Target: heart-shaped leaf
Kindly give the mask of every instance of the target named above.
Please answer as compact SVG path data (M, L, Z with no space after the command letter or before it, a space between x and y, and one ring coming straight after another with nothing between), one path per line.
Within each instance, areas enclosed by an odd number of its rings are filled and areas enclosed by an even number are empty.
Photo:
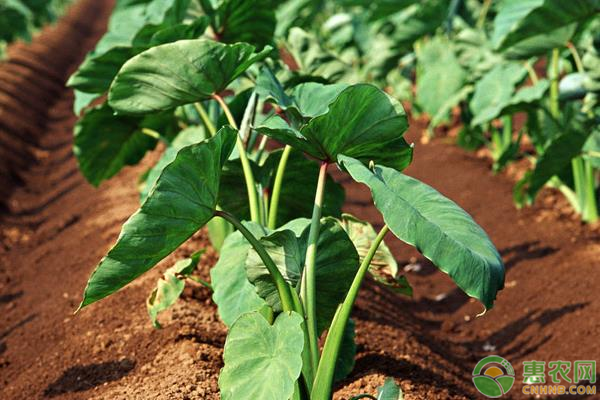
M328 327L338 306L343 300L358 269L358 255L354 246L339 223L334 218L325 218L321 221L315 266L317 299L317 327L320 333ZM304 267L310 227L308 220L302 219L303 223L307 224L300 235L287 228L291 223L282 227L277 231L261 239L262 244L270 255L285 279L294 287L298 288ZM249 250L246 266L249 280L255 285L258 293L277 312L282 310L276 287L268 271L259 257L254 250ZM300 228L296 224L295 229Z
M257 399L266 400L276 400L289 399L294 392L294 385L300 374L302 366L302 359L301 355L304 345L304 336L302 328L303 318L295 312L279 314L273 325L269 324L262 315L257 312L243 314L232 326L225 342L223 359L225 365L219 377L219 384L222 400L253 400Z
M205 100L222 91L254 63L265 58L272 49L268 47L258 54L254 53L255 47L245 43L229 45L203 39L183 40L154 47L139 54L126 62L117 75L111 86L109 93L109 103L116 111L128 114L141 114L171 109L181 105Z
M401 240L414 246L440 269L449 275L463 291L481 301L486 308L491 308L498 291L504 287L504 267L499 254L483 229L459 206L429 186L390 168L376 165L373 170L366 168L360 161L344 156L340 156L340 162L355 180L370 187L375 205L382 214L385 222L393 233Z
M248 280L245 267L248 252L252 247L239 231L231 234L226 238L221 249L219 260L210 272L213 289L213 299L217 306L222 321L229 327L243 314L261 309L268 304L257 294L256 289ZM246 226L258 239L266 234L255 223L245 223Z
M286 93L282 85L270 69L265 67L261 71L256 83L256 91L259 96L265 100L277 104L285 113L292 126L299 127L309 119L326 113L330 103L349 85L342 83L325 85L320 83L312 82L303 83L294 87L290 94Z
M80 308L99 300L115 292L151 268L172 252L212 218L217 204L221 169L235 145L237 132L229 127L223 127L216 136L205 142L189 146L179 151L174 161L165 168L150 194L139 210L130 217L123 227L116 244L102 260L89 279Z
M172 129L174 122L172 115L159 114L142 118L127 116L115 116L113 111L106 105L101 105L90 110L79 120L75 127L74 134L74 153L79 163L80 170L91 184L97 186L104 180L111 178L125 166L137 164L147 152L155 147L157 139L142 133L142 128L151 128L166 133Z
M405 141L402 136L408 125L405 113L401 105L375 86L367 84L359 84L344 88L328 106L328 111L311 119L298 129L291 127L280 117L274 116L264 122L262 126L256 127L257 131L309 154L317 159L335 163L339 154L350 155L366 163L373 161L384 165L388 165L400 170L409 165L412 158L412 149Z
M506 0L501 3L494 21L494 31L492 35L492 41L497 49L502 50L534 36L545 34L573 23L584 20L596 14L600 9L600 2L596 0L575 0L567 2L560 0Z

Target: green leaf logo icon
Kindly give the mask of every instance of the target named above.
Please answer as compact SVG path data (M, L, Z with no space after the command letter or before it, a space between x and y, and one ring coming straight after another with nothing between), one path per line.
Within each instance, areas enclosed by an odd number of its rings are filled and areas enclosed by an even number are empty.
M515 379L515 374L512 365L505 359L496 355L492 355L484 358L476 365L473 371L473 382L478 391L484 395L491 398L497 398L507 393L513 386Z

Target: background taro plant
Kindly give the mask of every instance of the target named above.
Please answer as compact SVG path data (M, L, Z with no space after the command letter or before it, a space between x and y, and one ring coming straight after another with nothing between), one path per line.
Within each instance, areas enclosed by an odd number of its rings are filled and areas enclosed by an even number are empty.
M423 113L429 116L428 135L433 135L433 128L443 125L462 123L456 143L469 149L488 147L494 170L499 172L516 159L529 158L532 168L515 186L515 202L519 207L533 202L541 188L547 185L559 189L586 223L598 220L598 109L597 102L599 17L600 3L596 0L584 0L568 3L557 0L436 0L392 2L386 1L343 0L327 3L313 20L303 22L301 26L320 42L331 59L322 65L337 72L342 80L374 82L398 98L411 102L413 114ZM409 91L414 81L414 95Z
M77 90L77 109L84 112L75 132L75 150L83 173L94 185L109 178L125 165L135 163L160 140L166 149L160 161L142 177L142 207L126 222L116 243L89 278L81 308L114 293L156 265L205 225L209 225L214 244L220 249L220 259L211 271L210 286L222 320L229 328L219 385L223 399L331 399L333 383L351 373L356 350L354 324L350 317L361 284L370 271L378 281L405 295L412 291L404 278L397 276L397 266L382 240L388 231L418 249L471 296L490 308L505 279L501 258L483 230L463 210L430 187L401 173L412 161L412 147L401 137L409 124L402 105L372 84L327 83L346 72L345 64L327 55L310 36L297 29L289 29L289 36L310 45L295 46L293 39L281 46L281 59L268 44L275 29L275 14L250 2L192 3L174 2L119 3L107 33L70 82ZM378 232L367 223L340 212L344 190L327 175L330 169L339 168L369 188L386 225ZM199 252L169 268L149 298L148 311L158 327L157 315L177 299L187 278L193 279ZM264 36L249 33L243 19L231 15L243 5L265 23ZM124 15L137 16L135 31L121 32ZM380 389L380 395L402 396L392 380ZM268 151L270 141L282 144L284 149ZM243 41L261 38L254 46ZM298 56L311 51L314 58ZM340 67L320 69L332 63Z
M69 0L3 0L0 4L0 59L4 57L7 45L18 39L30 40L34 32L43 26L55 20L58 16L62 14L66 7L71 1Z

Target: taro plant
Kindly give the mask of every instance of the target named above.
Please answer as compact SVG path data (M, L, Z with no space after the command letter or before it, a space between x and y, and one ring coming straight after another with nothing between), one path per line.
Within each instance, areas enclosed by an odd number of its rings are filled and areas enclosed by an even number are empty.
M334 382L351 372L356 349L351 311L368 272L381 276L385 269L394 273L395 265L382 242L388 232L412 245L454 280L467 294L481 301L486 309L491 308L497 292L503 287L504 269L501 258L486 234L462 208L429 186L401 173L412 162L412 147L402 138L409 122L401 104L371 84L326 84L305 82L287 91L267 68L257 76L240 125L222 93L257 62L268 56L270 48L258 53L249 43L224 44L206 39L186 39L151 47L123 63L109 87L108 106L121 118L143 121L194 105L209 135L202 139L192 136L173 147L160 166L148 174L143 204L124 225L118 240L90 276L80 309L109 296L148 271L208 223L225 221L237 230L225 237L218 262L211 271L211 284L221 317L229 328L219 383L222 399L331 399ZM378 232L360 220L326 211L340 209L338 186L327 176L331 168L338 168L368 188L386 224ZM154 317L181 292L181 283L197 262L197 255L169 269L148 302ZM261 119L251 119L257 96L272 104L276 111ZM209 104L219 106L226 120L216 128L202 110ZM406 294L411 291L404 278L378 279ZM398 399L402 394L391 380L380 391ZM285 146L280 152L264 153L268 139ZM299 218L295 211L309 208L309 218Z

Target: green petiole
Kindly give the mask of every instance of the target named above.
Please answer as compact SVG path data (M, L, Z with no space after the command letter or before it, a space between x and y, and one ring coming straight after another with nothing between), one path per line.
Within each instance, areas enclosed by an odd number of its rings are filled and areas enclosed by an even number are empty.
M270 208L269 207L268 226L271 229L275 229L277 226L277 216L282 184L288 159L292 149L292 146L286 145L284 149L277 169L272 192Z
M260 223L260 213L256 190L256 186L252 170L247 156L245 147L239 134L238 133L236 144L242 166L245 179L248 196L251 218L253 222ZM237 124L229 108L220 95L214 94L212 97L218 102L226 116L230 125L236 129L238 129Z
M291 292L292 290L281 274L281 273L268 253L258 239L233 215L225 211L216 210L214 214L228 221L237 229L238 229L255 250L265 265L273 279L283 306L283 310L288 312L296 310Z
M338 308L335 315L329 330L325 343L322 356L318 366L313 388L311 395L311 400L330 400L336 361L338 357L345 327L349 319L361 285L378 248L389 230L388 226L384 225L371 245L358 270L347 294L343 302Z
M313 369L316 370L319 358L318 339L316 316L316 273L315 269L317 248L317 244L319 237L320 224L327 172L328 163L323 161L320 168L309 233L308 244L306 255L306 265L302 276L301 289L301 293L308 327L309 345L313 363Z

